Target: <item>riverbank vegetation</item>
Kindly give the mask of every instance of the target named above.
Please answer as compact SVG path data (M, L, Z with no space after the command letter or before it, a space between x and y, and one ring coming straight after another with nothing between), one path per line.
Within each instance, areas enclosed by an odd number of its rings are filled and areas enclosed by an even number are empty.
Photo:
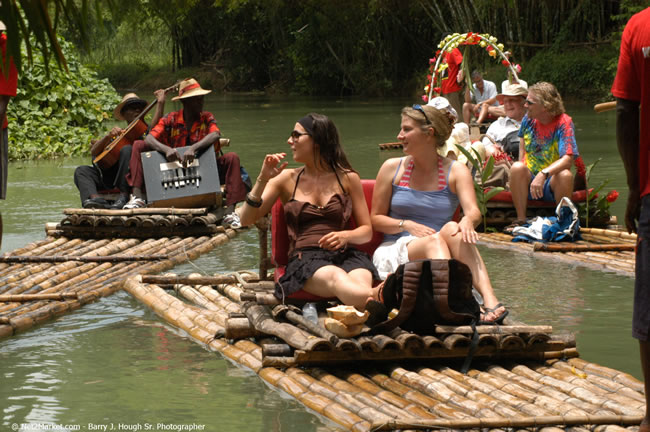
M621 29L632 14L650 4L648 0L601 1L597 0L569 0L561 2L530 0L466 0L461 2L432 0L409 2L397 0L322 1L316 0L186 0L134 2L116 0L112 14L105 13L90 35L91 42L82 55L83 59L96 65L98 72L119 88L157 87L161 76L168 82L190 71L201 76L209 87L226 91L257 91L336 96L359 95L368 97L419 94L426 75L429 58L433 56L443 32L477 31L494 35L512 52L515 62L523 66L522 77L530 82L545 80L553 81L565 96L590 101L605 97L613 78ZM473 67L485 70L488 77L499 83L505 75L502 69L494 68L488 56L472 55Z
M20 35L28 35L30 30L51 22L55 32L71 43L62 42L62 52L52 43L49 55L46 40L52 32L36 30L26 45L33 48L31 61L24 50L19 95L10 109L11 159L85 153L90 137L100 135L118 97L112 87L124 90L165 87L183 77L194 76L207 88L223 92L258 91L273 94L380 97L411 95L418 100L426 80L429 58L433 57L444 32L474 31L493 35L512 53L514 62L523 66L521 77L530 83L542 80L554 82L565 98L587 102L606 99L615 73L620 35L624 25L632 14L650 5L650 0L566 0L561 2L532 0L426 0L414 1L392 0L211 0L114 0L89 7L88 0L38 2L16 1L0 3L0 19L6 20L9 8L20 6L27 12L21 16L29 26L8 26ZM486 78L499 83L506 77L503 66L486 55L470 54L470 69L482 69ZM48 5L52 20L39 20L42 5ZM51 58L60 59L64 53L69 76Z

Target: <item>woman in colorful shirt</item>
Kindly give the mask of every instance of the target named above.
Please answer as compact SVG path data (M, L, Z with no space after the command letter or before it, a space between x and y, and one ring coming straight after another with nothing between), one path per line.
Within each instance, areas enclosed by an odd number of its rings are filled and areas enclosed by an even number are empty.
M575 159L579 156L575 136L575 129L571 117L566 114L561 97L555 86L547 82L539 82L529 88L525 106L529 110L524 118L519 133L520 140L519 161L512 164L510 178L510 187L517 217L514 223L505 228L510 232L514 227L525 224L527 203L528 199L560 202L563 197L570 197L573 191L573 175L570 169Z

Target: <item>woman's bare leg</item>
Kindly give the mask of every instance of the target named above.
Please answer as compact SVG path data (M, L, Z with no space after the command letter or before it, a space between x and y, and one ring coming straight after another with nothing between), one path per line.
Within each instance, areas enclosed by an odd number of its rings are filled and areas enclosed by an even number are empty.
M485 308L494 308L499 302L495 294L484 262L477 248L474 244L463 242L461 234L459 232L455 235L451 234L457 232L457 224L454 222L448 222L442 229L440 233L449 248L452 257L465 264L469 267L472 273L472 281L473 285L483 298ZM497 318L505 311L505 307L501 307L493 313L488 314L484 319L490 321Z
M424 259L449 259L451 255L447 245L439 233L416 239L410 242L407 247L409 260Z
M372 276L370 271L365 269L356 269L349 273L342 269L333 265L330 265L319 268L310 279L308 279L303 288L307 292L323 297L336 297L342 302L347 305L351 305L360 310L364 310L368 299L373 296L372 281Z

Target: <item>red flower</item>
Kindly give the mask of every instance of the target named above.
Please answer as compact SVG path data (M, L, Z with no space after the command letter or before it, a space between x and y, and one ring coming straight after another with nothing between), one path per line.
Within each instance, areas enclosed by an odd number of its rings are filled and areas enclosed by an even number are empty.
M423 102L427 103L428 101L428 97L427 95L423 95L422 98Z
M439 87L434 87L434 92L438 94L442 93L441 92L441 88Z
M435 56L434 58L430 58L429 61L430 65L431 64L435 63L436 59Z
M582 156L579 156L575 161L574 163L576 167L577 173L580 177L584 178L586 174L586 168L583 161Z
M609 203L612 203L618 199L619 194L616 190L612 190L607 194L606 199Z
M430 82L432 78L432 75L428 74L430 75L427 75L427 81L429 81Z
M506 60L503 60L502 62L503 66L508 67L510 63Z

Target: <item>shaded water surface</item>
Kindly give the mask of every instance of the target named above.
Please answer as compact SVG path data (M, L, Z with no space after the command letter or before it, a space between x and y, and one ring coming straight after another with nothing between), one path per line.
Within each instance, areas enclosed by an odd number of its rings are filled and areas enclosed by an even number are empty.
M269 387L249 371L243 370L186 338L125 293L118 293L45 325L0 342L0 430L25 423L71 425L70 430L90 430L91 425L138 427L183 424L205 425L204 430L275 430L279 431L332 430L336 427ZM554 330L575 332L582 358L640 376L637 343L630 337L633 279L506 251L480 247L499 297L518 319L531 323L554 325ZM206 107L214 113L224 136L232 139L231 151L237 151L252 177L256 177L263 154L289 150L286 140L296 120L309 111L322 112L333 118L340 130L346 153L363 178L373 178L382 161L401 152L379 152L377 143L394 141L399 128L399 109L410 100L336 100L209 95ZM72 180L75 166L90 162L85 158L16 163L10 166L8 200L0 203L4 224L3 253L44 237L44 223L62 220L62 208L79 206L79 197ZM625 178L615 145L613 113L595 115L590 107L567 107L575 121L579 148L588 163L603 158L594 172L594 182L611 179L607 189L616 188L622 195L612 208L621 221L625 197ZM179 273L200 272L208 274L257 267L257 231L243 231L225 246L175 270ZM174 109L170 101L166 110Z

